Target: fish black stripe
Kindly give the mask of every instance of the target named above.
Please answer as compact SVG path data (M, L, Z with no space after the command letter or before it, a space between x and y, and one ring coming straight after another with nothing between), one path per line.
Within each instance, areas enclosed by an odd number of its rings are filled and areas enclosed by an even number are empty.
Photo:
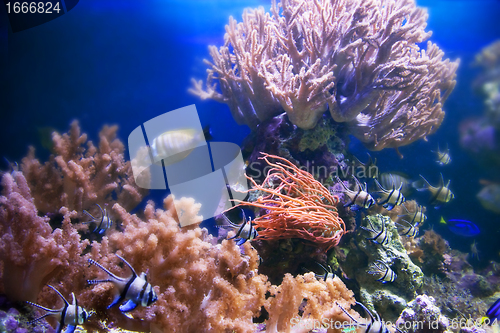
M445 187L443 186L442 185L436 193L436 195L431 198L431 204L434 204L438 202L438 199L439 195L443 189Z
M373 324L373 320L371 320L371 321L366 327L365 333L369 333Z
M352 204L355 204L358 197L361 191L362 190L358 190L358 191L354 197L352 201Z
M154 293L152 286L151 289L148 295L148 301L147 303L148 305L152 303L153 295L154 295L153 291Z
M386 281L383 279L385 279L389 271L388 267L387 269L386 267L386 271L383 277L379 278L378 281Z
M140 293L139 298L139 300L143 301L142 300L146 290L149 283L148 283L145 281Z
M246 224L246 222L243 222L241 227L239 229L235 237L240 237L241 234L243 229Z
M381 202L380 205L382 205L389 202L390 199L395 191L396 190L394 185L393 184L393 188L392 190L385 201ZM386 194L389 191L385 191Z
M61 318L59 324L59 328L57 333L63 332L62 331L62 329L65 324L65 319L67 311L67 310L69 306L66 302L64 306L64 307L61 313Z
M381 230L373 239L378 241L378 239L380 236L384 231L384 225L382 222L382 228Z
M124 288L124 289L120 295L118 301L115 303L117 304L121 303L126 297L126 295L130 287L130 286L137 277L135 274L127 283Z

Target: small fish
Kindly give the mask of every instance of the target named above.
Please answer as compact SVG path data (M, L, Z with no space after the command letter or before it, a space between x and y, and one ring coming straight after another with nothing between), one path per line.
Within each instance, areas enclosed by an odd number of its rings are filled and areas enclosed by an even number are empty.
M91 215L88 211L84 210L83 209L83 213L87 215L88 217L92 219L91 221L83 222L81 222L85 224L92 223L96 223L96 228L91 232L97 232L101 235L112 226L113 222L112 221L109 217L108 211L105 209L103 210L101 206L99 204L95 204L99 207L101 213L101 217L98 219Z
M202 132L197 131L196 129L187 129L173 130L165 132L153 139L151 145L151 152L155 162L163 160L165 166L174 164L184 159L199 145L207 140L211 139L209 131L207 129Z
M489 320L489 325L490 325L496 320L500 320L500 298L494 302L494 303L486 312L486 316ZM487 319L483 317L483 322Z
M335 275L331 266L329 265L325 267L325 266L318 262L316 263L323 269L324 273L322 274L315 274L316 278L319 279L321 278L322 279L326 281L328 279L334 279L336 275Z
M64 306L59 309L50 309L29 301L25 302L31 305L39 308L47 312L47 313L29 322L31 324L36 322L48 316L55 316L58 320L58 324L56 330L57 333L61 333L64 325L67 325L67 329L63 333L73 333L75 330L77 325L81 325L88 319L88 314L86 310L82 307L78 305L77 300L73 292L71 295L73 300L71 305L64 297L57 289L50 285L47 285L57 293L64 302Z
M108 307L108 309L126 300L128 301L124 304L120 305L119 309L124 313L131 311L136 308L140 304L143 306L148 306L157 300L157 296L151 284L147 280L147 275L143 272L139 277L133 268L125 259L118 255L115 255L119 258L128 266L133 275L128 278L122 278L117 276L92 259L88 259L88 263L95 265L100 268L109 275L109 279L99 280L86 280L90 284L95 284L107 282L111 282L118 288L118 293L114 300Z
M387 231L385 227L385 223L383 222L382 221L382 226L380 231L377 231L374 227L370 220L368 219L371 228L367 228L363 226L361 226L362 229L367 231L375 235L372 237L367 239L383 246L387 245L389 241L389 239Z
M472 237L476 236L481 232L477 225L470 221L458 219L452 219L445 221L444 217L441 216L440 223L448 226L449 230L458 235L466 237Z
M479 251L477 247L477 246L475 239L471 245L470 250L471 256L472 258L476 258L479 262Z
M377 193L379 194L381 201L376 203L381 205L388 210L392 210L396 205L400 205L405 202L405 198L401 191L403 185L402 182L397 190L394 183L391 191L387 190L381 186L381 184L375 178L375 184L377 185L378 189Z
M432 186L421 174L420 176L424 182L424 186L421 186L418 181L413 183L413 185L418 191L429 190L432 195L430 202L433 205L437 205L441 203L446 203L454 199L454 195L449 188L451 179L448 182L445 187L444 182L443 176L441 173L441 178L438 187Z
M352 206L355 208L352 210L356 210L360 208L370 208L375 202L374 198L367 192L367 186L365 182L363 186L355 176L352 176L356 183L356 189L353 191L348 188L340 179L337 175L335 180L342 185L344 192L349 199L351 201L343 206L346 207Z
M445 165L449 164L451 162L451 158L449 152L450 152L448 147L443 151L440 150L439 145L438 146L438 150L436 151L431 151L437 154L437 160L436 162L442 166Z
M384 262L380 260L378 260L373 263L372 268L373 266L372 270L367 271L368 274L381 276L376 280L383 283L385 283L384 284L388 282L394 282L397 276L395 272Z
M385 324L381 319L377 312L374 311L375 317L361 302L356 302L357 305L360 305L369 316L370 318L370 322L366 324L358 321L351 316L341 305L336 302L336 303L340 308L350 319L354 324L346 327L351 327L364 326L364 330L361 331L357 330L358 332L363 333L390 333L390 332ZM399 329L395 328L400 332Z
M243 244L248 240L250 241L258 237L258 232L253 226L251 218L247 221L244 211L242 211L243 215L243 221L241 225L236 224L229 220L225 214L221 214L225 222L229 224L225 225L219 226L217 227L224 227L228 226L238 230L234 236L228 239L239 238L237 245L239 246Z
M407 221L402 219L401 221L403 221L407 224L405 225L400 224L396 222L394 223L403 229L398 229L398 231L401 231L400 235L403 236L412 237L416 237L418 233L418 229L417 226Z
M406 219L401 219L404 221L415 226L416 227L423 225L427 218L427 217L423 212L423 206L419 204L416 208L415 212L413 214L408 210L404 204L401 206L406 210L407 214L403 215L398 215L398 217L411 216L411 222Z

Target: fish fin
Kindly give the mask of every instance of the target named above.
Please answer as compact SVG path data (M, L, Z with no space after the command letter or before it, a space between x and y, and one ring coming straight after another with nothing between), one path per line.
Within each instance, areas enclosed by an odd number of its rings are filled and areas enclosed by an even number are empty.
M122 299L118 293L113 301L107 308L108 309L109 309L117 305Z
M128 300L127 302L119 307L120 311L125 313L134 310L138 305L138 304L131 300Z
M74 333L74 332L76 328L76 326L70 325L69 324L64 332L65 333Z
M357 211L361 209L361 207L357 205L352 205L350 208L351 211Z
M236 244L239 246L245 243L246 241L246 239L245 238L241 238Z
M203 134L205 138L206 141L209 141L213 140L212 132L210 126L208 125L203 128Z

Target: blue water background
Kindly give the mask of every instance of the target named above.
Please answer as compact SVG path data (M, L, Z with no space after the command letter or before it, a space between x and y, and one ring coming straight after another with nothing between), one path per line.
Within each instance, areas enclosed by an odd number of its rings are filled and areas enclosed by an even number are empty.
M45 160L50 152L40 146L39 128L52 127L64 133L73 119L79 119L82 130L97 142L97 134L104 124L120 124L119 135L125 143L131 130L159 114L195 103L203 125L210 125L215 140L240 143L249 132L248 127L235 124L226 105L211 101L203 101L187 92L191 78L206 79L204 58L209 59L208 44L220 46L223 42L224 28L231 14L239 21L244 8L262 6L268 10L270 1L198 1L188 0L166 1L109 1L83 0L72 10L58 19L22 32L10 33L4 6L0 8L0 157L6 157L11 161L19 161L26 154L28 145L35 145L38 156ZM445 51L445 58L461 59L457 86L445 105L446 118L438 132L430 137L428 142L421 141L400 149L405 159L400 159L393 149L371 154L379 159L379 166L382 171L403 171L415 178L421 173L433 184L438 183L440 171L447 180L452 178L451 187L457 197L454 201L438 210L430 208L428 222L456 248L468 252L472 240L457 236L438 224L439 217L467 219L475 222L483 231L476 239L484 261L488 259L499 259L500 216L484 210L475 197L480 188L478 180L483 178L490 179L499 175L480 166L459 147L458 124L466 118L481 115L484 109L482 100L472 92L470 84L479 71L470 65L479 50L500 37L500 0L471 1L425 0L416 3L429 8L428 30L434 31L431 40ZM453 161L449 166L441 167L435 163L435 155L430 152L439 145L449 145ZM363 160L366 150L354 139L349 148ZM419 194L419 201L423 204L429 195Z

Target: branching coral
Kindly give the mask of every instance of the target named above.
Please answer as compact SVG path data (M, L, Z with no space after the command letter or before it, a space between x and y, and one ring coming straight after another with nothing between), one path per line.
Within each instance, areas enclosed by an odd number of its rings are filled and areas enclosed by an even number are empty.
M61 212L64 216L62 227L52 231L48 218L38 216L27 182L21 172L15 171L11 174L5 173L2 178L2 196L0 196L0 260L3 265L2 282L3 291L12 301L31 301L35 302L38 294L42 288L50 279L60 277L62 270L68 270L70 266L76 270L75 263L80 260L80 255L88 244L88 241L80 241L80 237L76 230L71 226L70 213L63 208ZM65 273L66 277L70 278L75 276Z
M256 201L241 203L266 210L266 213L259 216L253 221L259 229L259 238L268 239L302 238L310 241L317 246L329 249L338 244L345 231L345 224L338 215L336 206L339 201L336 196L332 196L330 192L308 172L299 168L284 158L263 153L262 159L271 167L267 173L266 179L260 186L253 179L247 176L254 186L248 191L261 194ZM269 162L269 158L277 159L276 163Z
M91 141L87 141L87 135L81 133L78 122L74 121L71 125L70 131L61 135L54 131L52 138L54 145L54 154L50 156L49 161L43 164L35 158L34 148L30 148L28 156L23 159L21 167L30 187L37 208L44 213L57 213L60 207L64 206L71 210L75 210L81 212L97 203L101 205L107 203L111 205L118 201L128 209L132 209L140 202L147 191L136 186L132 176L132 170L129 162L124 161L124 145L116 136L118 126L104 126L99 135L100 140L98 148Z
M226 27L225 44L218 49L214 45L209 48L214 63L207 62L209 66L206 91L201 81L195 82L192 91L203 99L210 98L228 104L236 121L254 128L262 121L284 110L293 123L303 129L313 128L327 108L335 121L349 123L352 133L374 150L405 145L436 131L443 118L442 105L455 85L454 77L458 62L442 61L443 53L436 45L429 42L425 52L416 45L428 39L431 33L425 32L427 15L424 9L417 8L413 0L348 0L327 1L285 0L277 3L273 1L270 15L261 8L245 11L242 22L238 23L232 18ZM217 92L217 80L221 91Z

